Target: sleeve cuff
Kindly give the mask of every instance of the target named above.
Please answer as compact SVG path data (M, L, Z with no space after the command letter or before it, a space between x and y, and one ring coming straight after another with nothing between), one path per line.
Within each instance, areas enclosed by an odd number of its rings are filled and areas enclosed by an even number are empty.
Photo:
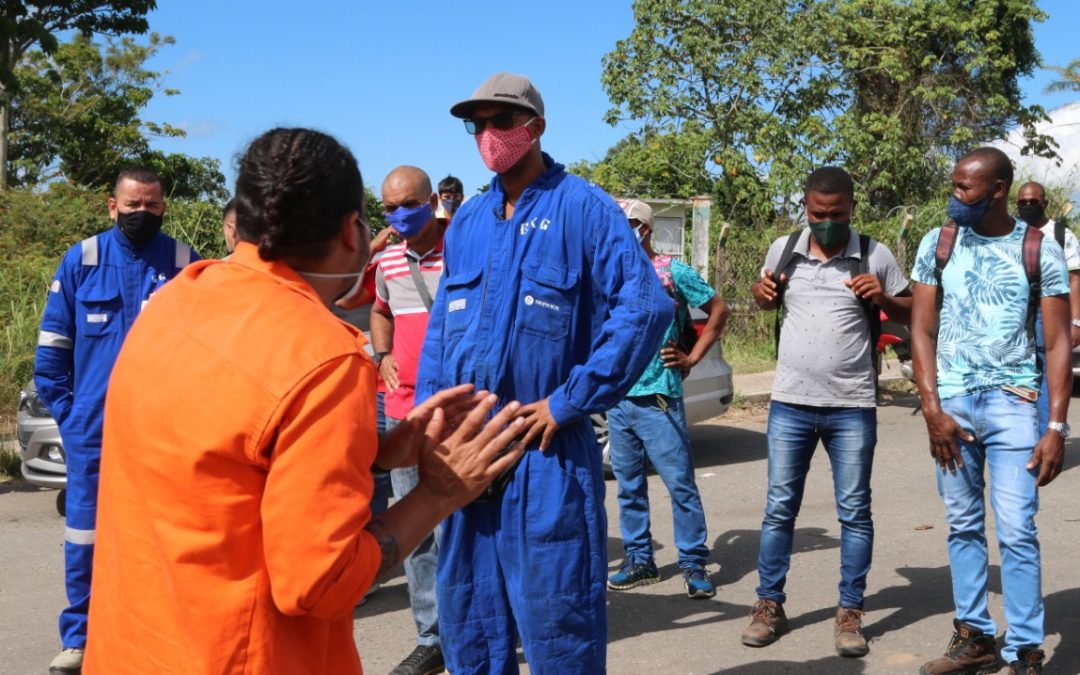
M556 423L561 427L571 423L575 421L582 416L582 413L568 402L562 388L560 388L548 398L548 402L549 410Z

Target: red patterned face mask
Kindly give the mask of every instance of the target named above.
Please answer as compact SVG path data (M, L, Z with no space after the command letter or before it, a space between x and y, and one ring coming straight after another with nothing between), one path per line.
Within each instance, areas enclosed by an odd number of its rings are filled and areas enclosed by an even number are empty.
M514 166L525 156L536 139L534 140L526 127L536 118L532 118L523 125L505 130L500 130L490 126L481 133L475 136L478 149L485 165L491 170L499 174L504 173Z

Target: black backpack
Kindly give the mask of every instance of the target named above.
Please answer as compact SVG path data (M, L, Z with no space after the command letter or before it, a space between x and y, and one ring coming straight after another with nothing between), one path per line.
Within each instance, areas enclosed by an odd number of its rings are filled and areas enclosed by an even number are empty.
M784 298L787 282L780 283L780 277L791 263L794 257L794 249L803 231L799 229L789 235L773 277L777 284L777 304L774 322L774 343L775 353L778 358L781 323L781 315L783 310ZM868 299L860 299L868 323L871 348L875 348L881 334L881 326L880 309ZM860 259L848 258L850 278L869 272L869 247L871 239L867 234L859 234L860 242Z
M1040 256L1043 233L1037 228L1028 226L1024 232L1022 254L1022 259L1030 290L1026 320L1026 328L1029 336L1034 336L1035 321L1039 305L1039 293L1041 289L1041 275ZM936 294L936 308L940 312L943 302L943 290L942 279L944 270L950 259L958 236L959 228L954 221L950 221L941 227L935 253L935 269L934 274L937 285ZM1055 224L1055 238L1064 247L1064 225Z

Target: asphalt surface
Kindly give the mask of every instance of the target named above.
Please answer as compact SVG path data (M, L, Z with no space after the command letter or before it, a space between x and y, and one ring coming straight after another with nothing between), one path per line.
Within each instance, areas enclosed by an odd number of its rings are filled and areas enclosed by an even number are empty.
M767 648L746 648L738 641L758 584L755 565L766 478L764 413L760 410L736 411L692 428L698 479L709 525L713 578L720 590L712 600L687 600L675 563L669 501L657 477L649 479L653 503L653 530L663 582L645 588L609 594L609 673L772 675L776 673L915 673L922 662L941 654L950 636L952 609L943 509L936 492L922 418L912 415L912 399L881 407L873 483L876 530L875 558L866 598L866 633L872 642L869 656L857 660L834 655L832 624L837 597L839 538L827 459L820 450L814 461L798 525L786 607L792 631ZM63 520L54 511L55 493L11 484L0 486L0 674L42 674L58 649L56 617L63 604L62 567ZM1080 552L1080 440L1067 445L1066 468L1057 481L1042 491L1039 521L1043 553L1046 626L1047 673L1080 674L1080 591L1076 561ZM385 585L356 611L355 637L367 674L387 673L411 650L415 634L403 575ZM608 482L609 548L612 570L622 561L613 483ZM997 548L992 546L992 610L1003 630ZM1071 422L1080 430L1080 413L1074 404Z

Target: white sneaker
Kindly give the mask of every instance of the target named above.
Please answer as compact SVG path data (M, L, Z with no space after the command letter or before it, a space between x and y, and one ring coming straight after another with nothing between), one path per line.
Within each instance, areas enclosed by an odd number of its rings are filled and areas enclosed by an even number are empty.
M68 649L63 649L60 654L55 657L51 663L49 669L50 675L80 675L82 666L84 653L83 649L70 648Z

